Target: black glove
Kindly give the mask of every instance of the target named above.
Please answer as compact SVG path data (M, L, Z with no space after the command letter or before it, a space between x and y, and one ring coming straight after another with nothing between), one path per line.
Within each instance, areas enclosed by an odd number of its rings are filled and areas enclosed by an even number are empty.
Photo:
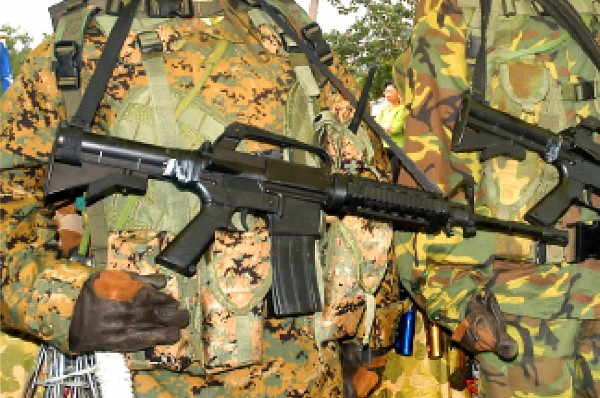
M475 354L483 352L495 352L501 359L508 360L512 360L518 355L518 347L516 342L506 331L506 325L497 301L493 293L488 292L483 296L474 296L469 302L467 306L466 317L457 328L454 332L452 338L457 341L468 351Z
M179 309L179 304L174 298L158 290L166 285L166 277L160 274L140 275L124 271L106 270L93 275L85 282L77 300L71 322L69 333L69 346L72 351L78 353L96 351L135 351L161 344L171 344L180 339L180 329L186 327L189 322L189 315L187 311Z

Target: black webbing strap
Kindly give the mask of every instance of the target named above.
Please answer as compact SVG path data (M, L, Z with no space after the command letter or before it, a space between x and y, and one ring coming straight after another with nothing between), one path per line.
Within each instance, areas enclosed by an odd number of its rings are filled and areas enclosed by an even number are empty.
M487 82L487 53L486 55L487 47L487 35L486 35L491 7L490 0L480 0L481 24L481 29L480 46L476 58L472 82L472 95L482 101L485 101L485 93Z
M72 127L76 127L85 130L89 130L95 114L102 98L109 79L117 62L120 51L130 29L138 7L140 0L130 0L128 4L123 7L111 32L107 40L105 48L101 55L94 73L91 78L75 114L69 123Z
M309 59L322 75L326 77L333 85L351 105L357 108L358 102L354 96L347 88L342 81L337 78L322 61L317 54L309 45L296 31L285 16L275 7L270 4L265 0L256 0L260 6L283 31L288 36L296 42L296 44ZM426 176L382 128L369 113L363 112L363 119L369 127L373 129L380 138L384 140L419 186L426 191L442 194L441 190L433 183Z
M558 22L580 46L594 64L599 71L600 69L600 47L592 34L575 8L566 0L536 0L539 4L543 6L544 10Z

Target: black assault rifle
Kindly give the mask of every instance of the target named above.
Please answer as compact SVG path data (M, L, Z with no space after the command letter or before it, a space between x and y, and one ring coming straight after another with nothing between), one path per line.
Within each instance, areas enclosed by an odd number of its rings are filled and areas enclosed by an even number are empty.
M214 231L232 229L231 217L236 212L257 214L266 217L272 241L271 257L273 266L273 281L271 291L271 309L276 316L306 313L322 310L315 270L315 245L321 231L321 211L336 215L352 214L392 223L401 229L431 233L452 232L453 227L461 227L465 236L473 236L477 229L524 235L543 241L564 245L568 242L566 233L549 227L537 227L523 223L507 222L474 214L469 206L451 202L436 194L393 184L382 183L364 178L330 172L330 158L323 149L273 134L261 129L233 122L214 143L206 142L197 150L170 149L128 140L85 133L76 128L64 127L56 138L45 194L51 199L71 191L84 191L89 203L118 191L137 194L145 194L148 178L170 181L181 189L194 192L202 199L202 210L156 258L158 262L188 276L196 273L196 264L206 247L213 239ZM278 148L270 153L250 154L235 150L243 139L269 144ZM314 167L283 160L282 151L292 158L298 153L320 159L320 166Z
M453 130L452 149L457 152L481 151L479 158L483 161L498 156L504 156L519 160L523 160L527 151L535 152L548 163L553 164L559 172L559 184L545 197L526 213L525 219L534 225L553 226L561 216L575 203L600 212L600 208L593 207L591 203L591 194L600 194L600 145L594 141L594 133L600 129L600 120L589 117L576 126L565 130L558 134L523 121L506 113L494 109L474 99L469 94L463 96L462 108Z

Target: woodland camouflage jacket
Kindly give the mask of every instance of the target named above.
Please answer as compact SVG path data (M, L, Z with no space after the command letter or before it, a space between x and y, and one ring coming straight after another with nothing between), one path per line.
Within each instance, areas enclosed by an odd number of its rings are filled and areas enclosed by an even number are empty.
M500 157L481 164L476 153L457 154L451 151L451 128L456 118L462 93L469 90L473 59L466 58L467 45L475 32L468 28L480 17L472 11L479 7L479 1L459 0L424 0L419 2L416 22L409 51L397 61L396 77L405 82L405 96L409 109L405 129L405 150L421 169L447 193L460 182L464 174L472 174L477 184L476 211L503 219L522 221L523 214L557 183L557 172L532 153L522 162ZM398 234L398 253L400 274L406 286L425 298L428 314L453 329L463 316L466 304L472 295L491 285L503 310L509 313L550 319L558 317L596 319L600 317L600 292L597 287L600 263L591 259L582 264L568 264L562 261L562 252L557 248L548 251L548 264L535 265L531 251L534 242L500 234L490 234L478 231L475 238L463 240L459 233L452 237ZM529 1L517 1L517 15L503 15L501 1L492 0L492 16L488 35L487 58L488 64L486 97L492 106L556 132L575 124L584 116L599 116L600 102L597 98L578 101L568 94L581 81L598 82L598 74L592 63L566 32L549 15L538 15ZM592 31L599 37L598 12L593 1L576 2ZM581 216L575 207L562 222L599 217L589 213Z

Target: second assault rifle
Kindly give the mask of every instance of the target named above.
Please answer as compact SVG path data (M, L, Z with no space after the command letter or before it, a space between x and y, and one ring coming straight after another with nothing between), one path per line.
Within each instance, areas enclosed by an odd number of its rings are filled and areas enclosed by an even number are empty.
M561 216L574 204L586 206L600 213L600 208L593 207L590 196L594 193L600 194L600 145L594 141L594 135L600 128L600 120L590 117L585 119L577 126L569 128L558 134L523 121L506 113L494 109L474 99L470 95L464 94L461 111L454 127L452 143L455 152L481 151L479 158L483 161L498 156L504 156L519 160L523 160L527 151L535 152L546 162L555 166L559 174L559 184L545 197L525 214L525 219L534 225L553 226Z
M272 312L276 315L289 315L321 311L321 305L315 268L315 244L321 233L321 211L336 215L351 214L392 223L399 229L432 233L444 231L451 235L453 227L461 227L465 236L473 236L477 229L523 235L542 241L564 245L568 242L566 233L552 228L498 220L473 213L470 206L451 202L437 194L330 171L331 160L323 149L273 134L258 128L233 122L214 143L206 142L197 150L170 149L123 139L86 133L65 126L56 137L46 189L47 198L73 191L84 191L88 202L92 202L117 191L144 195L149 178L170 181L180 189L194 192L202 199L202 210L156 258L158 262L188 276L196 273L196 264L217 230L233 229L231 218L235 212L255 214L266 218L272 242L273 281L271 291ZM251 154L236 150L242 140L251 140L279 148L269 153ZM314 167L283 160L282 151L291 156L300 152L320 160L320 166Z

